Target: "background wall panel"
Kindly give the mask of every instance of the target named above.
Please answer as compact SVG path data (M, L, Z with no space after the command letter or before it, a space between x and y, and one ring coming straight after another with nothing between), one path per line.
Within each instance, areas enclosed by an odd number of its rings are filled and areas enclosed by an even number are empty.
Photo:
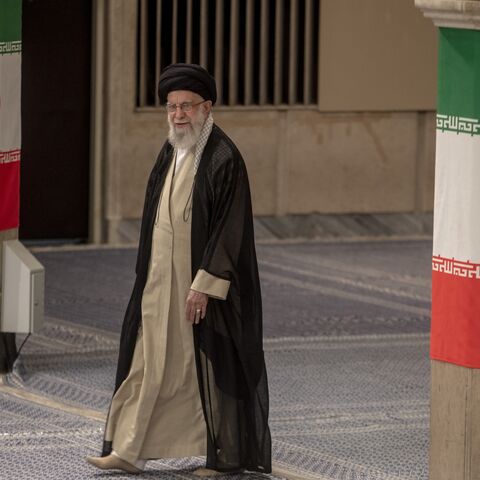
M436 83L437 33L432 22L424 17L420 11L415 8L413 0L321 0L319 106L322 111L381 111L432 110L436 109Z

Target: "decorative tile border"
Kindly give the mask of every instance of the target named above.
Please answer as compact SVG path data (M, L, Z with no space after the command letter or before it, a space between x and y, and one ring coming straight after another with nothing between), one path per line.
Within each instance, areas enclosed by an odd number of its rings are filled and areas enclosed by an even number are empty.
M472 263L469 261L466 262L454 259L455 258L450 259L439 256L433 256L432 261L432 270L435 271L465 278L476 279L480 279L480 264Z
M0 42L0 55L11 54L21 53L22 47L22 41L10 41L8 42Z
M472 136L476 135L480 135L480 122L478 119L449 115L445 115L437 114L436 121L436 126L437 130L444 131L451 131L457 133L457 134L462 133L470 134Z
M4 164L8 163L19 162L21 158L21 149L14 149L16 150L6 151L0 151L0 164Z

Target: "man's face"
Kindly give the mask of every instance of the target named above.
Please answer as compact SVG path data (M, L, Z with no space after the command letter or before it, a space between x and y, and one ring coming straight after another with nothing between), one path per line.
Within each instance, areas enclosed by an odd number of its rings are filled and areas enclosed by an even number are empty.
M167 113L170 130L169 135L170 142L174 145L180 148L191 148L197 141L206 118L211 108L211 101L205 101L197 94L193 92L184 90L170 92L167 97L167 104L176 105L176 110ZM186 111L180 107L183 105L192 105L191 110Z
M197 94L193 92L185 90L171 91L167 97L167 104L173 105L177 105L176 110L168 114L169 118L179 129L186 128L190 125L192 120L204 104L202 103L203 99ZM181 104L189 104L194 105L190 111L186 112L179 107Z

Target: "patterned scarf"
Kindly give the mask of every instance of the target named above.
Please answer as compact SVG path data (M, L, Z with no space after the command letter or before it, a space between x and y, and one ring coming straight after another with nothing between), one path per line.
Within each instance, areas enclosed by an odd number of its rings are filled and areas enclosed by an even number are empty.
M194 174L196 174L200 160L209 137L214 123L212 113L210 112L205 121L203 126L198 140L195 146L194 161Z

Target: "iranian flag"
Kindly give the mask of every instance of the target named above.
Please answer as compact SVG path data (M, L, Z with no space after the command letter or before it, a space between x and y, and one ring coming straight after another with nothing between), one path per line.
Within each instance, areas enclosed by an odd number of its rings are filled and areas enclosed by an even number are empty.
M21 10L22 0L0 0L0 7L0 230L4 230L17 227L19 223L19 193L21 142Z
M436 127L437 131L433 258L432 295L431 358L473 368L480 368L480 31L450 28L440 28L439 61L439 85Z

